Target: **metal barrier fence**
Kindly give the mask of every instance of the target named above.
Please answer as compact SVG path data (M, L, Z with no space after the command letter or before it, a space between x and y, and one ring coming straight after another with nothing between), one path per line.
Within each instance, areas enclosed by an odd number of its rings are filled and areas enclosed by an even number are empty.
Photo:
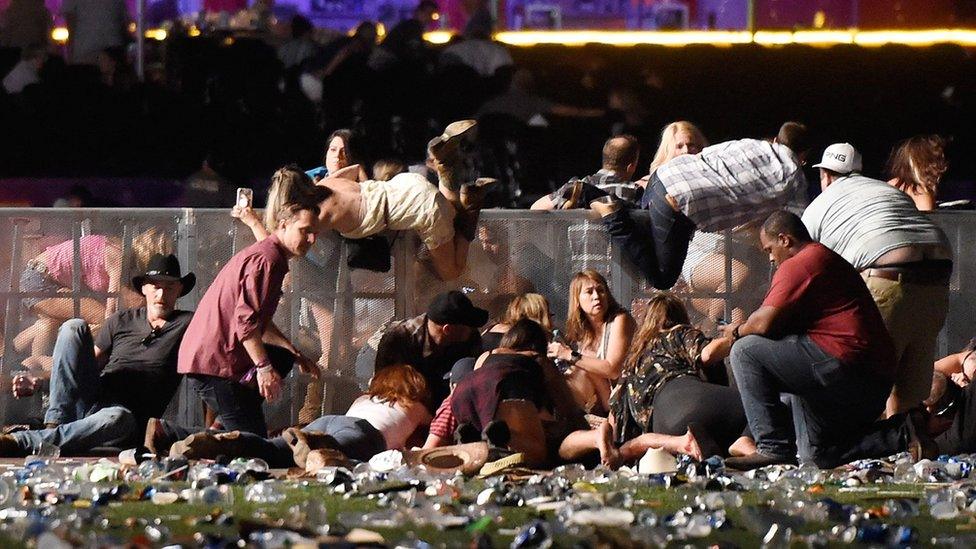
M483 212L477 240L471 246L468 269L459 280L440 282L424 259L415 234L394 234L393 267L387 274L346 268L346 245L334 234L322 234L307 258L293 261L290 278L274 321L308 357L318 357L327 368L320 388L292 375L283 399L268 407L269 424L282 426L296 422L304 401L316 412L344 412L372 373L371 337L388 321L422 313L435 293L459 288L496 318L514 295L532 290L548 297L557 325L565 319L569 284L575 272L590 268L605 274L618 301L638 315L651 290L614 247L594 214L582 211L531 212L522 210L492 210ZM29 306L42 299L58 298L65 317L85 316L97 326L110 299L119 299L119 308L140 304L139 295L124 290L143 257L156 250L176 252L185 271L196 272L197 287L177 303L179 308L192 310L221 267L235 253L255 241L248 229L221 210L158 209L0 209L0 342L0 409L5 423L37 420L42 408L41 398L14 400L8 386L11 375L33 364L32 356L49 354L59 319L47 321ZM720 322L745 316L761 302L770 276L769 263L752 236L698 234L692 242L682 278L673 290L686 299L694 321L710 332ZM976 306L976 249L967 242L976 232L976 215L968 212L939 212L933 216L949 235L956 255L948 320L940 337L939 356L958 350L974 335L970 318ZM72 251L71 281L60 288L27 293L21 285L25 271L38 265L37 258L48 248L62 243ZM85 284L83 263L96 260L82 244L92 235L105 235L109 246L121 251L121 264L113 260L107 270L121 274L123 291L112 293L91 291ZM181 388L167 415L197 426L204 424L200 401Z

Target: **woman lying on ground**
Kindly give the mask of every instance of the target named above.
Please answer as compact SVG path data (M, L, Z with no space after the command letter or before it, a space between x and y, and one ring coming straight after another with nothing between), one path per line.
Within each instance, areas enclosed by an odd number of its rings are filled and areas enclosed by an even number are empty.
M565 425L580 425L582 421L581 413L575 412L568 391L561 377L545 356L547 334L539 324L529 319L518 320L503 336L499 347L479 357L475 370L463 377L458 384L452 396L452 410L459 427L460 442L473 442L484 438L495 445L523 453L527 464L539 467L549 462L550 448L556 447L546 443L568 432Z
M749 452L751 441L743 435L747 425L739 394L733 388L709 382L713 378L727 379L722 362L731 349L731 341L725 337L710 341L697 329L689 325L688 313L681 301L671 293L660 293L651 298L627 359L625 369L611 399L611 416L596 429L574 432L564 440L559 451L561 459L575 461L598 448L603 464L612 467L635 461L650 448L663 448L672 453L681 453L700 459L719 454Z
M587 269L575 275L571 282L565 340L552 342L548 348L548 357L558 359L572 365L566 373L571 388L579 406L589 413L604 415L609 411L609 401L611 385L620 375L634 331L634 321L627 311L619 305L611 293L605 278L595 270Z
M396 365L382 369L373 376L366 393L354 401L345 415L328 415L320 417L302 429L287 428L279 438L267 439L254 434L235 431L222 433L204 432L194 434L174 444L171 450L171 454L181 454L190 459L214 458L222 454L229 457L256 457L264 459L273 467L305 466L308 453L314 450L330 450L337 451L352 459L364 461L385 450L404 448L407 441L419 427L429 425L431 417L425 405L430 395L424 377L409 365ZM158 452L161 448L151 448Z

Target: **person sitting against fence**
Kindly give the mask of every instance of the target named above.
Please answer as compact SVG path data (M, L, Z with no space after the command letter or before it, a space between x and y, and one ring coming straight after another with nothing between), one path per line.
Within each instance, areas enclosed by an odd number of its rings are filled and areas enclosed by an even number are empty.
M811 238L799 216L780 210L766 219L760 234L761 244L777 268L762 305L741 324L729 324L725 335L734 340L730 358L736 383L757 449L754 454L726 459L726 466L746 470L773 464L795 463L798 452L800 461L826 468L840 465L839 457L859 439L882 413L895 377L894 345L870 292L858 272L842 257ZM792 404L792 421L789 408L781 401L781 394L788 394Z
M524 319L517 322L503 337L498 348L480 357L478 367L461 379L452 397L452 410L458 425L458 443L467 443L484 439L495 446L523 453L526 465L541 466L550 461L543 421L553 419L553 405L539 361L546 361L547 334L540 325L529 319Z
M942 178L949 166L945 156L945 149L948 143L946 139L938 135L918 135L901 142L892 152L888 160L886 168L889 184L906 193L913 201L920 211L930 211L936 209L939 186Z
M254 457L264 459L270 466L280 468L296 466L304 468L312 463L341 462L344 457L363 462L386 450L407 448L407 442L418 429L430 424L431 416L428 410L429 393L424 376L409 365L397 364L376 372L370 381L367 391L355 400L344 415L326 415L318 418L303 428L292 427L284 430L281 436L270 438L245 431L212 432L205 431L192 434L172 445L170 455L181 455L189 459L213 459L221 455L231 458L240 457Z
M630 135L620 135L609 138L605 143L602 152L602 168L593 174L581 179L574 178L552 193L539 198L531 207L532 210L556 210L580 208L588 208L590 203L597 198L612 195L635 206L639 204L643 188L632 180L639 157L640 149L637 139Z
M650 448L663 448L672 453L682 453L700 460L715 455L750 453L755 450L746 428L746 419L738 392L727 385L728 380L723 361L731 347L731 339L723 337L711 340L691 324L684 304L674 294L660 293L651 298L630 350L622 376L611 397L611 415L598 428L572 433L560 446L560 456L569 461L579 460L597 448L604 466L614 467L637 460Z
M82 292L110 294L103 300L88 296L79 297L80 317L97 332L104 320L116 312L118 298L114 295L122 291L124 302L135 301L137 294L122 285L123 269L123 243L121 238L107 235L81 236L78 241ZM14 348L21 352L31 349L27 367L33 366L38 357L49 355L60 323L75 317L73 297L31 296L21 300L23 308L36 316L37 320L29 327L19 333L14 340ZM67 294L73 291L75 240L69 240L50 247L27 262L26 269L20 274L20 291L55 294ZM146 267L153 254L170 254L173 248L170 236L155 228L151 228L133 237L131 247L132 272L138 272Z
M592 269L587 269L575 275L571 282L565 337L548 345L548 356L570 365L566 373L577 404L590 413L605 415L609 410L609 401L612 383L620 376L635 328L634 319L614 298L603 275Z
M461 180L463 160L459 145L474 125L473 120L450 123L442 135L434 138L429 145L440 180L439 189L434 189L423 176L411 173L399 173L389 181L361 180L361 168L357 165L344 168L315 183L330 190L329 198L321 202L319 223L323 230L334 229L347 238L360 239L379 234L387 230L416 230L426 248L437 275L444 280L454 279L461 275L467 263L468 248L475 238L478 219L487 191L496 181L492 179L480 179L469 183ZM278 204L295 199L297 195L310 193L311 180L296 169L285 168L276 173L267 204ZM266 231L252 209L235 206L232 214L247 224L259 239Z
M142 293L144 305L110 315L96 337L84 319L69 319L60 328L52 357L45 357L50 373L50 402L44 418L45 429L0 435L0 457L22 456L40 452L43 445L59 446L63 455L76 455L100 446L135 444L150 418L159 416L165 411L181 380L177 372L177 352L193 313L175 309L176 300L191 291L195 283L194 273L182 274L176 256L154 255L145 271L132 279L132 289ZM20 398L34 395L43 381L26 373L13 378L13 396Z
M773 140L744 139L722 143L705 148L699 154L678 156L662 165L653 173L642 198L641 208L650 210L650 219L632 217L624 203L607 196L590 204L600 215L613 240L636 266L650 284L659 289L670 289L679 278L688 250L688 245L695 230L718 232L758 220L792 202L806 203L806 182L802 167L808 148L806 126L795 122L788 122L782 125L777 136Z

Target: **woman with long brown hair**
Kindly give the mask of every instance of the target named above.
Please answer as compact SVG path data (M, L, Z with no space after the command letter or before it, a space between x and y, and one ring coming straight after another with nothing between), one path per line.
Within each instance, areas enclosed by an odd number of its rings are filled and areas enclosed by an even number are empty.
M634 322L631 316L615 299L611 293L606 280L598 271L587 269L575 275L571 282L565 337L562 341L553 341L548 348L548 356L571 365L567 375L578 404L587 411L606 413L609 409L610 386L620 375L634 330Z
M749 452L751 441L745 436L746 420L739 395L734 389L710 381L727 379L722 362L729 352L732 341L726 338L710 340L689 323L688 313L680 299L669 293L659 293L651 298L627 357L622 375L610 401L611 416L599 428L588 431L579 431L566 438L559 450L562 459L577 459L595 448L599 449L603 463L612 466L636 460L650 448L663 448L673 453L684 453L700 459L716 454Z
M936 209L936 198L942 177L949 167L945 155L946 140L938 135L918 135L901 142L892 152L887 164L888 183L906 193L915 203L919 211L930 211Z

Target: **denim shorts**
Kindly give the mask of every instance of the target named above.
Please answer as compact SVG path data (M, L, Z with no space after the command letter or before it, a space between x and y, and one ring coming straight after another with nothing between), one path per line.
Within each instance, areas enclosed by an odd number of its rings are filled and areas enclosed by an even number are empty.
M23 292L43 292L53 294L64 287L49 277L46 271L46 267L41 263L28 262L27 268L21 273L20 280L20 290ZM51 297L26 297L21 300L21 304L24 312L29 312L37 303Z

